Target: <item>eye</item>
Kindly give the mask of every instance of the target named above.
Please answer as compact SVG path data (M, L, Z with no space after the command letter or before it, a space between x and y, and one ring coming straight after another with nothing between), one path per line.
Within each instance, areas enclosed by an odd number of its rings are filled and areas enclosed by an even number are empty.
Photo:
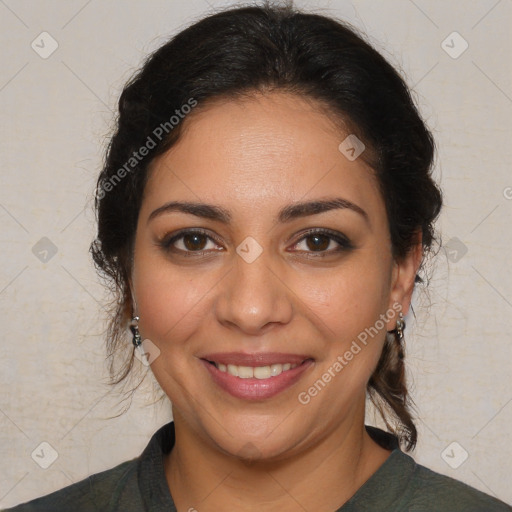
M341 233L325 229L315 229L307 231L293 246L293 249L300 252L316 253L320 256L336 253L348 250L353 248L353 246L346 236Z
M159 243L165 250L174 252L203 254L205 252L222 250L218 243L208 232L201 230L183 230L179 232L163 238Z

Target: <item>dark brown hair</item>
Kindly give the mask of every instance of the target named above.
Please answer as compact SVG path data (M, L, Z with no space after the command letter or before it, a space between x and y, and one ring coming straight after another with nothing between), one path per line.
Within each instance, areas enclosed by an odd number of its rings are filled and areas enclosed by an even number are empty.
M152 54L125 87L120 97L117 127L111 139L96 190L98 234L90 249L97 268L113 285L116 301L108 332L108 344L113 382L118 383L127 377L133 364L133 351L117 371L115 367L116 354L126 340L127 327L133 308L129 286L132 254L138 216L150 163L178 140L188 113L194 105L199 109L210 100L227 99L257 91L282 90L315 100L345 124L367 147L373 169L385 201L394 257L400 261L415 244L417 234L421 232L424 255L429 251L434 240L433 224L441 208L441 193L431 177L434 148L433 139L417 111L407 86L395 69L351 27L328 17L301 12L291 7L273 7L265 5L231 9L206 17L178 34ZM377 367L368 384L368 393L389 427L397 434L408 450L414 447L418 435L411 415L404 373L403 348L392 333L387 339Z

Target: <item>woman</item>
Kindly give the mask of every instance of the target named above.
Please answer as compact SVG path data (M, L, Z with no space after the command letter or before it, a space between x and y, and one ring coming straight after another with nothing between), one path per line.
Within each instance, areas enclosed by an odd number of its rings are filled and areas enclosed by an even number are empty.
M17 511L175 511L434 511L506 511L511 507L470 487L417 465L407 453L417 442L404 375L404 323L420 268L434 241L433 224L441 208L441 193L431 177L434 143L398 73L352 29L330 18L269 6L234 9L211 16L186 29L152 55L120 96L118 122L97 187L98 236L91 249L97 267L115 282L119 300L108 336L112 354L121 349L126 332L131 332L134 350L128 364L114 377L120 382L129 375L135 354L149 366L172 404L174 421L158 430L141 456L54 493L10 510ZM367 394L381 412L390 432L364 425Z

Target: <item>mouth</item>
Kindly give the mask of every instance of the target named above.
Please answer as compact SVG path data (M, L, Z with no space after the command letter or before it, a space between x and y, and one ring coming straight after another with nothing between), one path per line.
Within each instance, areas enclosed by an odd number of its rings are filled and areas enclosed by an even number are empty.
M314 364L313 358L307 356L280 354L255 354L251 355L238 353L212 354L200 359L216 385L236 398L248 400L262 400L270 398L282 392L297 383L307 369Z

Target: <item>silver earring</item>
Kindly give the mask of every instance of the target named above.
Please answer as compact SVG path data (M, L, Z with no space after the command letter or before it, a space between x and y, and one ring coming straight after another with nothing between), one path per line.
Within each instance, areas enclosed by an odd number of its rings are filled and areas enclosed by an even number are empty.
M403 316L402 312L400 312L399 315L396 326L396 332L398 336L398 338L400 342L403 340L404 336L404 332L406 325Z
M135 348L137 348L141 345L142 341L142 338L139 332L138 326L139 318L138 316L134 316L130 324L130 329L133 335L132 342Z

